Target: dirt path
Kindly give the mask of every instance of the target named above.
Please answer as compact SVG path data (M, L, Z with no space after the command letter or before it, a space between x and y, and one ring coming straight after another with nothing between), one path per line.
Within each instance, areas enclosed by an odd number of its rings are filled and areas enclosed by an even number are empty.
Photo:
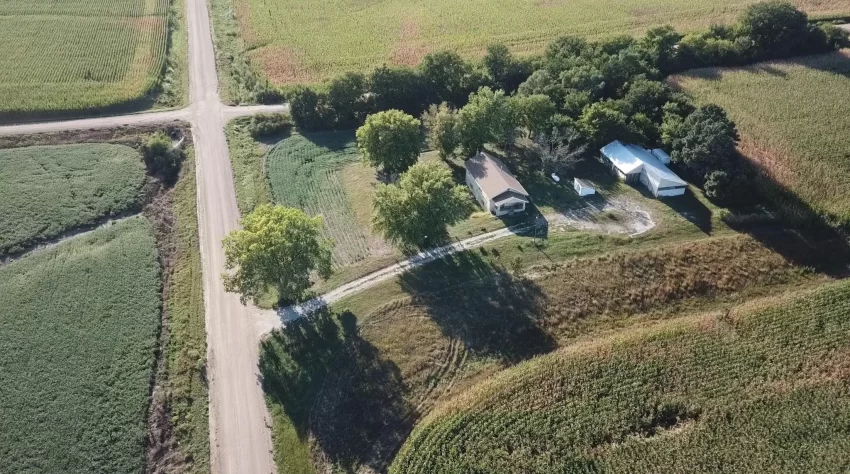
M304 316L320 308L367 289L417 267L452 254L476 248L496 240L530 231L534 225L523 224L486 233L451 244L419 253L406 260L384 268L366 276L343 285L323 295L301 304L278 309L275 314L268 312L261 316L259 326L261 336L282 327L288 322ZM623 198L616 198L600 204L562 213L549 214L544 217L550 231L577 229L608 234L626 234L633 237L651 230L656 224L650 214L633 201ZM603 216L615 211L618 217L618 221L612 221Z

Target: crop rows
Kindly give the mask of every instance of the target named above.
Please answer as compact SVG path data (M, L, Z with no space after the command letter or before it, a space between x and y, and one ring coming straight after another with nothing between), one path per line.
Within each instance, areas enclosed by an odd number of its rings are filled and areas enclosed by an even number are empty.
M41 146L0 150L0 251L0 255L21 250L79 227L93 224L104 218L137 209L141 204L145 179L145 167L138 152L128 146L105 144L82 144L84 145Z
M533 2L514 0L495 2L460 2L445 0L417 3L401 0L380 0L366 3L343 0L329 0L321 3L292 0L215 0L234 10L252 60L277 84L318 82L350 70L368 71L383 64L416 65L427 52L446 49L458 50L469 56L477 56L492 42L502 42L519 52L540 52L549 41L561 35L605 36L640 33L650 27L667 23L684 30L708 27L712 23L731 22L752 0L713 0L709 2L695 2L687 0L633 0L601 4L596 0L541 0ZM796 4L811 13L846 13L846 3L841 0L796 0Z
M64 2L60 5L13 0L4 4L4 16L0 20L0 47L5 52L0 58L0 112L62 111L93 107L104 107L141 98L160 78L166 54L168 27L168 0L122 0L118 2L92 1Z
M354 146L352 133L327 132L304 135L293 135L283 140L270 151L267 157L268 176L274 200L283 205L301 209L311 216L319 215L323 217L325 234L334 241L333 257L335 265L344 266L369 257L369 250L365 236L353 214L351 207L337 174L344 165L357 161L359 156Z
M728 111L741 131L743 152L767 171L771 178L798 195L805 203L844 222L850 221L850 116L842 105L850 102L850 54L845 51L827 55L796 59L790 61L760 64L746 68L721 70L709 69L676 78L675 82L701 101L719 104Z
M850 399L846 398L850 321L850 283L841 282L788 301L776 301L762 309L734 311L725 317L707 316L672 323L623 338L570 348L521 365L480 386L424 421L408 440L390 469L390 473L517 472L744 472L829 472L850 462L850 441L845 434L850 422Z
M0 268L0 410L0 473L136 473L144 471L147 406L160 319L160 270L152 228L144 218L134 217L44 250L39 250Z

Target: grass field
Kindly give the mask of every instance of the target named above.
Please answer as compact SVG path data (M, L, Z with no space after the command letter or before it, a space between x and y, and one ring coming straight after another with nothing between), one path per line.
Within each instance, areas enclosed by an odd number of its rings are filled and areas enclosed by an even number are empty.
M764 63L745 68L697 70L671 80L702 102L717 103L726 109L738 125L742 136L741 148L744 154L766 171L770 178L789 190L807 205L843 223L850 222L850 117L844 104L850 102L850 53L846 50L833 54L803 58L782 62Z
M37 251L0 268L0 358L2 395L0 399L0 473L73 472L82 473L143 472L145 458L146 421L155 351L160 324L161 292L160 270L155 240L150 224L142 217L134 217L47 249Z
M16 114L46 111L55 112L105 107L141 100L160 78L166 58L169 0L74 0L59 2L35 2L23 0L3 0L2 5L3 16L0 21L0 66L0 114Z
M842 472L850 462L850 400L847 396L850 347L846 336L850 328L850 283L840 282L804 295L723 313L692 317L604 340L572 346L508 370L440 408L415 430L388 471L395 473L529 472Z
M257 68L278 85L320 82L346 71L368 71L383 64L416 65L427 52L446 49L457 50L467 56L480 56L488 44L500 41L520 53L540 52L548 42L560 35L571 34L594 37L618 34L638 34L650 27L667 23L685 30L707 27L711 24L734 20L752 0L714 0L696 3L684 0L632 0L625 2L589 0L571 1L561 0L473 2L438 1L418 4L402 0L378 0L367 2L332 0L318 4L287 0L251 0L243 2L215 0L216 8L223 11L233 10L238 22L244 50ZM795 0L795 4L812 14L848 13L846 2L839 0Z
M662 246L657 239L629 239L572 232L563 249L545 248L536 251L530 241L494 246L435 262L333 305L340 318L323 315L291 325L262 345L261 367L274 423L274 439L281 472L322 472L331 465L343 470L384 469L415 423L435 407L462 394L479 381L517 363L597 335L680 315L708 311L724 313L726 308L750 299L816 286L830 280L830 260L846 260L850 252L776 230L777 234L759 236L731 235ZM554 264L539 255L536 266L525 266L523 279L506 272L513 255L546 253L554 259L571 251L578 257Z
M79 145L44 146L0 150L0 215L0 257L7 253L19 251L39 242L56 237L77 227L91 225L106 217L137 210L141 207L145 180L145 167L139 152L127 146L107 144L83 144Z

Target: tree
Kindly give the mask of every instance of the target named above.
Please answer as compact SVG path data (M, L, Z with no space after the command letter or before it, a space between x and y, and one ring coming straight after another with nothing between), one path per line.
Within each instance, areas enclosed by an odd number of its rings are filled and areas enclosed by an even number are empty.
M432 53L425 56L419 67L428 95L428 103L436 103L447 102L456 106L461 105L469 92L469 79L473 68L467 63L455 52L444 52Z
M420 150L421 140L419 120L398 110L388 110L368 116L364 125L359 128L356 133L357 146L363 157L367 162L387 173L396 173L404 171L417 161Z
M334 111L335 126L340 127L348 127L362 123L368 113L367 84L365 76L359 73L348 72L331 80L328 89L328 105Z
M378 184L373 205L373 227L382 233L386 239L404 247L419 247L445 238L447 226L458 222L467 215L470 202L468 192L464 186L456 185L449 169L438 163L417 163L402 175L397 185Z
M746 9L740 20L740 33L749 38L758 55L763 58L788 56L801 52L809 32L807 16L792 4L782 1L773 1L753 4Z
M748 185L746 173L740 170L735 170L725 171L719 170L708 173L705 178L704 188L705 194L708 198L717 203L724 206L731 206L744 204L747 199L752 199L751 187Z
M445 102L439 105L433 105L423 114L422 121L427 131L427 138L429 146L438 151L440 158L445 160L454 156L459 145L459 138L457 126L458 120L457 112Z
M667 25L649 29L646 34L639 44L649 56L650 62L652 62L659 71L661 75L665 76L679 70L678 56L676 46L683 37L671 26Z
M251 300L255 302L270 289L276 289L282 301L297 301L310 286L310 274L315 271L321 278L327 278L331 272L331 243L322 236L320 217L310 218L301 210L265 204L258 207L242 219L242 229L233 231L223 240L227 269L236 271L222 275L226 291L239 293L242 303Z
M513 106L516 113L517 123L526 130L527 136L533 137L546 131L552 118L556 114L557 110L554 104L548 96L540 94L526 96L518 95L510 98L514 105Z
M504 81L510 73L514 62L512 55L507 47L503 44L494 44L489 46L483 60L485 66L494 85L504 90Z
M465 156L474 155L483 149L484 144L492 142L509 142L511 139L510 135L515 128L512 106L502 90L494 91L488 87L482 87L477 92L470 95L469 102L458 112L458 134L461 147Z
M534 141L533 149L539 160L543 169L547 173L553 173L564 174L572 169L582 160L586 147L577 145L579 134L576 128L567 126L563 131L555 126L547 133L542 133L537 136Z
M628 110L630 114L642 113L654 121L659 122L663 119L663 107L672 98L672 92L667 86L660 82L643 79L638 79L630 84L628 90L623 98Z
M397 109L414 116L418 116L422 111L424 105L428 99L423 83L423 79L415 69L405 68L392 68L383 66L376 69L372 74L370 80L372 93L375 97L375 106L377 110Z
M729 170L733 163L736 156L736 147L739 137L735 124L730 120L723 109L717 105L709 104L698 108L695 112L689 115L675 130L672 136L672 145L671 160L685 167L694 179L701 180L709 173L716 170Z
M295 124L300 128L304 130L317 130L326 128L330 126L327 109L327 95L318 93L311 88L303 87L295 90L290 97L290 113Z
M631 141L628 118L625 114L618 110L616 105L610 101L596 102L585 108L578 122L579 128L585 136L590 149L597 150L614 140Z

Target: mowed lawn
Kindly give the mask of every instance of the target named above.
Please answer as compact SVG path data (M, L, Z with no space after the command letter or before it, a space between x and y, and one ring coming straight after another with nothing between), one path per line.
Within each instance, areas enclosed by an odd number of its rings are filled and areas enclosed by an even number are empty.
M757 306L736 308L730 312L690 317L656 327L574 346L515 367L482 384L437 410L414 431L388 471L393 474L492 472L550 473L555 472L661 472L684 473L711 472L842 472L850 463L850 399L847 394L850 318L850 284L843 281L795 298L784 298Z
M652 26L671 24L684 30L704 28L711 24L733 21L752 0L710 0L698 2L687 0L559 0L451 1L411 2L407 0L381 0L365 1L329 0L322 2L306 2L295 0L215 0L234 10L248 56L275 84L284 85L319 82L347 71L368 71L383 64L416 65L427 52L450 49L472 57L481 55L488 44L500 41L520 53L540 52L550 40L561 35L570 34L595 37L622 34L639 34ZM850 13L845 0L794 0L795 4L811 14Z
M790 190L815 210L829 215L842 222L850 222L850 116L847 106L850 101L850 50L779 62L764 63L744 68L696 70L670 80L702 102L718 104L725 108L738 125L742 137L741 148L744 154L765 169L773 180Z
M93 224L105 217L136 210L140 207L144 192L145 167L139 152L127 146L108 144L79 144L81 145L41 146L0 150L0 215L0 257L8 253L19 251L47 239L53 238L78 227Z
M0 268L0 440L0 473L142 473L144 468L145 426L156 343L159 331L161 279L155 239L150 224L143 217L134 217L44 250L39 250Z
M166 55L169 0L74 0L58 2L19 0L3 0L0 5L3 14L0 18L0 95L0 113L54 112L102 107L139 99L155 84L161 74Z

